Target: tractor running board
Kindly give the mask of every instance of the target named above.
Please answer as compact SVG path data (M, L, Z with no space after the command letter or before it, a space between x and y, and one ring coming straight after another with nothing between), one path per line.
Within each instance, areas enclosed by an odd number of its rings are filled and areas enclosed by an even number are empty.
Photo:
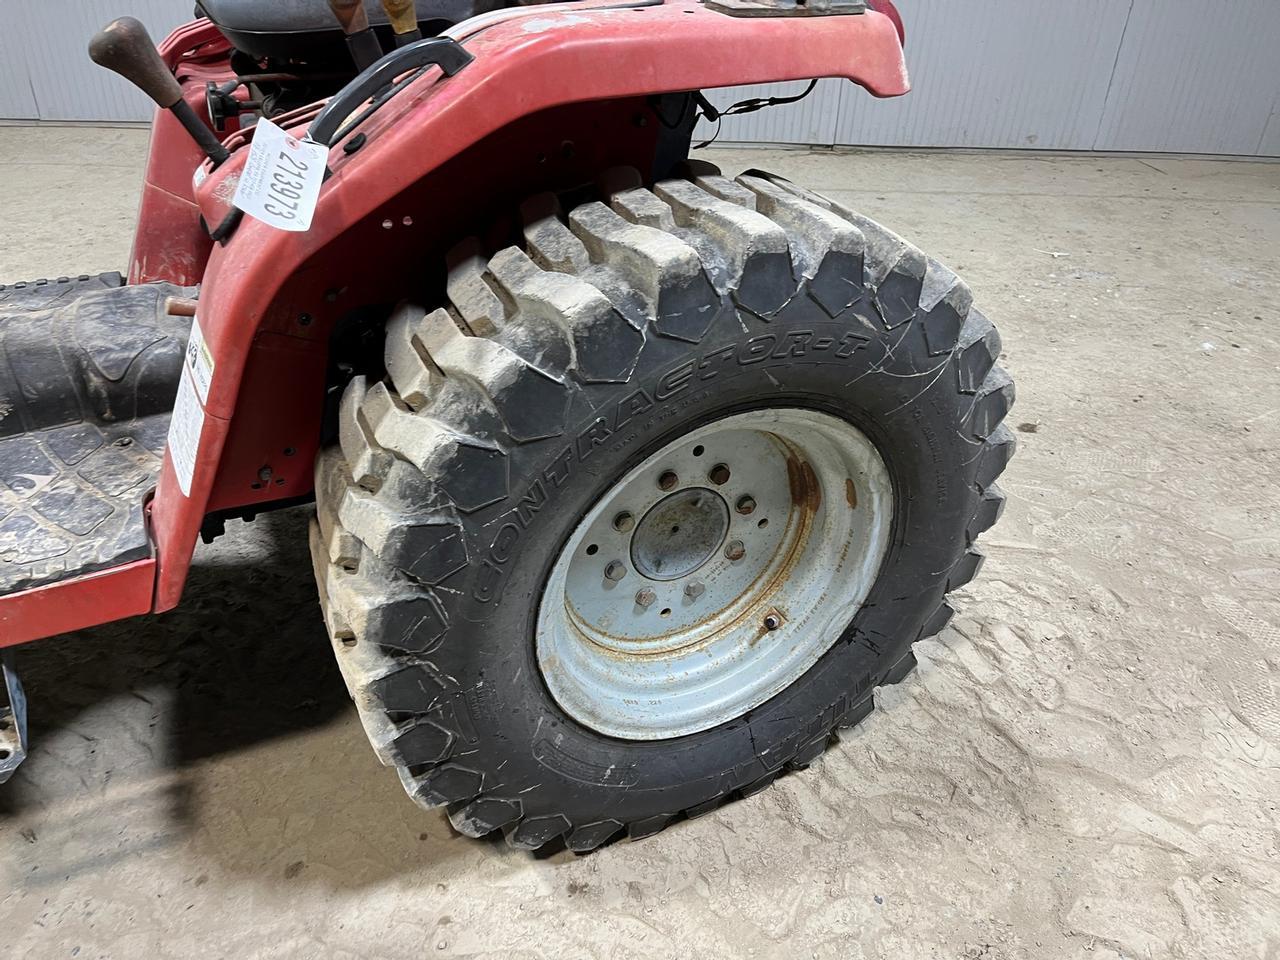
M125 286L119 273L0 286L0 597L151 557L152 550L143 509L161 469L169 421L192 320L166 314L165 299L191 292L166 283Z

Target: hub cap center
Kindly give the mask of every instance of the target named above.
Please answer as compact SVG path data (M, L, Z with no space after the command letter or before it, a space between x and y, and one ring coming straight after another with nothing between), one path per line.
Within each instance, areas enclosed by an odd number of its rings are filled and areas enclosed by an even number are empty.
M637 526L631 545L632 561L638 573L651 580L668 581L681 578L700 568L720 550L730 526L729 507L720 495L706 488L690 488L670 495L652 507Z

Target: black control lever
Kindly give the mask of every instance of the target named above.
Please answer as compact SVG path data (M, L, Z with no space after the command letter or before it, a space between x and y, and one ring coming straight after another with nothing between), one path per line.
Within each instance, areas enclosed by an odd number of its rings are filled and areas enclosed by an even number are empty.
M399 88L390 86L399 75L437 65L446 76L453 76L474 59L456 40L442 37L432 37L409 44L390 53L355 78L328 102L309 127L309 138L315 142L329 147L378 109ZM375 97L374 102L339 132L340 127L363 103Z
M351 54L358 70L363 71L378 61L383 53L382 47L371 27L363 0L328 0L328 5L344 31Z
M397 48L406 46L423 38L417 21L416 5L414 0L382 0L382 8L387 15L392 27Z
M89 47L89 55L94 62L121 75L147 94L157 105L172 112L216 167L228 159L229 153L216 136L198 117L183 97L182 89L176 78L165 64L144 25L134 17L122 17L107 25L92 38Z

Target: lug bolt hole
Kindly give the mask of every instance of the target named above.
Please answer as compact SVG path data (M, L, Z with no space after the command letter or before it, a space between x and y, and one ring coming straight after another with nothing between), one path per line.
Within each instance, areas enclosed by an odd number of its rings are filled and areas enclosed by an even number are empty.
M677 474L672 471L666 471L659 476L658 484L659 488L665 491L671 490L678 484L679 480Z
M613 582L617 582L622 580L626 574L626 567L619 561L614 560L605 567L605 578Z
M734 561L742 559L745 555L745 547L742 541L738 540L733 540L728 543L725 548L725 555L729 560Z
M615 530L625 533L633 529L635 522L633 515L624 511L615 516L613 523Z
M728 481L730 477L730 470L726 464L720 463L712 467L708 474L709 479L716 485L722 485Z
M749 515L756 510L757 504L753 497L749 495L745 495L737 501L736 508L739 513L743 515Z

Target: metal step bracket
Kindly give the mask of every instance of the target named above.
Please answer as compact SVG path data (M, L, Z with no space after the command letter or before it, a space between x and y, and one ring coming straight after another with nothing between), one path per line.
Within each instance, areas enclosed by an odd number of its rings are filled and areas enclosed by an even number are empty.
M3 686L0 690L0 784L5 783L26 757L27 729L26 698L13 665L13 656L11 652L0 653L0 669L3 675Z

